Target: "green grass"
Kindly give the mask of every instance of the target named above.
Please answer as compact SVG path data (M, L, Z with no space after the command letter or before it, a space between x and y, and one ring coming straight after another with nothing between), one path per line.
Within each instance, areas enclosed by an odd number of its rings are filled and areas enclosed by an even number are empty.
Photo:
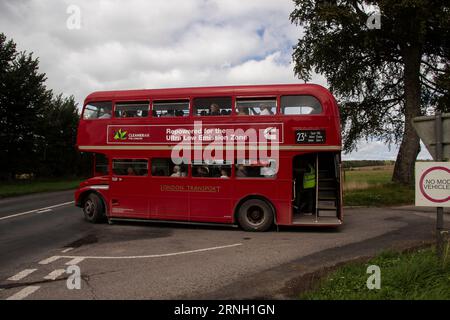
M76 188L83 179L66 179L64 180L37 180L25 181L3 182L0 183L0 198L16 196L34 193L65 190Z
M361 168L360 170L346 171L345 174L345 183L349 186L357 185L358 183L371 185L384 184L390 182L392 177L392 167L380 167L378 170L374 169L367 169Z
M408 186L391 183L387 183L381 185L364 189L360 189L344 191L344 206L372 206L376 207L387 206L406 205L414 203L415 191L413 186Z
M433 249L423 249L410 253L396 253L390 252L384 253L372 259L366 263L351 263L338 269L319 281L318 287L300 296L301 299L316 300L341 300L354 299L358 300L377 299L413 300L436 299L450 299L450 259L447 245L447 256L444 262L439 262ZM370 290L365 285L370 274L366 273L368 265L376 265L380 267L381 273L381 288Z
M344 188L344 206L390 206L412 204L414 201L414 186L408 186L396 184L391 181L393 166L386 166L384 167L374 167L362 168L358 170L348 171L345 172Z

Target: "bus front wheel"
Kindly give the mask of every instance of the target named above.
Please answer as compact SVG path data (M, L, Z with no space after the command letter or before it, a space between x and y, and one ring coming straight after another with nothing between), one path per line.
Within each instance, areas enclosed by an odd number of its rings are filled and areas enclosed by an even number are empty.
M102 221L104 217L104 210L102 201L99 196L91 192L84 202L83 206L83 210L85 218L88 222L94 223L98 223Z
M238 216L237 216L239 224L244 230L249 231L265 231L269 229L272 225L274 220L274 214L272 209L270 205L266 202L260 199L251 199L246 201L239 207Z

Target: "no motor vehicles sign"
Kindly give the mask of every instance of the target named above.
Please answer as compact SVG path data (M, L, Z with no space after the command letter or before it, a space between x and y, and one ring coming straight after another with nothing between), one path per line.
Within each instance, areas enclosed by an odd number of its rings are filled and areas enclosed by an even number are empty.
M416 162L415 173L415 205L419 206L446 207L450 207L450 162Z

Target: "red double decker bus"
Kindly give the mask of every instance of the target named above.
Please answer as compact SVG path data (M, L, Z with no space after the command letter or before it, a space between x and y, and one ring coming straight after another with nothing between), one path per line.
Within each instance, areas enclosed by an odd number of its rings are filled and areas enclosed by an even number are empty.
M86 220L93 222L123 220L144 220L236 224L249 231L265 231L273 225L288 226L338 226L343 222L341 168L341 139L338 106L330 92L321 86L308 84L262 85L95 92L86 97L78 129L77 146L80 151L94 153L93 177L81 183L75 194L75 204L83 209Z

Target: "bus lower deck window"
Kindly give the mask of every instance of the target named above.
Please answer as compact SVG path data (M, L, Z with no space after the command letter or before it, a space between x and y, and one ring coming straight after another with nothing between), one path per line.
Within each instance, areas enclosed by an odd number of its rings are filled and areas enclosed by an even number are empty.
M152 176L180 177L186 177L188 172L187 165L180 160L180 161L177 160L175 164L171 158L154 158L151 165L152 167Z
M276 178L277 172L277 165L276 160L272 159L264 160L253 160L245 159L247 160L240 159L242 160L237 159L235 167L235 174L236 178Z
M113 159L112 166L112 170L114 175L133 176L146 176L148 173L148 161L144 159Z

